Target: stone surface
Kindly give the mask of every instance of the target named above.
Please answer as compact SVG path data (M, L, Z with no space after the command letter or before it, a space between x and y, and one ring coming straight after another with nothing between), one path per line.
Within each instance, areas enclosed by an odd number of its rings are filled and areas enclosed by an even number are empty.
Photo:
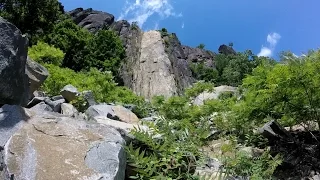
M291 138L291 136L277 121L273 120L265 124L263 127L259 128L259 132L266 138L270 141L272 141L282 139L286 139Z
M25 69L27 76L28 74L29 82L29 97L32 97L33 92L37 90L47 78L49 75L49 73L47 69L43 66L36 62L32 60L28 56Z
M59 95L51 97L51 101L52 100L54 101L63 99L65 98L61 95Z
M44 102L39 102L41 103L37 104L31 108L30 107L31 110L40 111L46 111L53 112L53 108L52 108L47 104Z
M97 105L91 106L87 109L86 114L89 119L93 120L96 117L105 117L109 119L116 120L124 122L131 124L136 124L139 122L139 118L133 113L129 110L121 106L116 106L104 104L101 104Z
M65 179L79 179L96 180L100 179L113 180L113 179L120 180L125 178L126 156L123 146L125 142L119 133L114 129L100 124L87 124L86 122L67 117L54 113L48 113L37 111L31 111L28 120L26 118L17 116L18 113L8 115L7 118L20 120L21 124L14 131L10 129L4 129L9 136L1 136L1 144L6 144L3 150L5 166L0 172L0 178L3 174L4 180L8 180L9 174L15 179L44 179L48 180ZM0 111L4 111L2 107Z
M182 46L182 48L187 59L189 63L203 63L208 67L210 67L215 68L214 59L216 55L215 53L207 50L198 48L194 48L187 46Z
M88 104L88 106L92 106L97 104L97 103L94 98L94 96L92 92L93 91L86 91L82 92L83 95Z
M153 96L160 95L167 97L177 94L177 90L178 91L172 70L172 65L170 60L167 54L166 54L160 32L156 31L151 31L143 33L141 44L141 51L138 67L133 68L133 78L134 76L133 85L133 90L135 93L148 99L152 98Z
M219 86L214 88L214 92L204 92L198 95L193 102L193 104L198 105L203 105L204 101L207 100L214 99L218 99L221 94L225 92L227 92L236 93L237 89L238 88L230 86L226 86L222 85L224 86Z
M55 100L57 101L52 101L49 99L45 99L45 100L44 102L52 108L54 112L59 112L60 114L61 110L61 106L64 102L65 104L65 99Z
M67 13L72 16L73 21L81 27L82 27L89 30L89 31L94 33L103 28L106 26L110 26L114 21L114 16L111 14L104 12L100 11L96 11L90 8L85 10L82 8L77 8Z
M223 44L223 45L220 46L218 50L219 52L219 53L227 55L231 55L234 54L232 55L236 54L236 51L231 47Z
M67 103L62 103L61 106L61 114L66 115L72 117L77 117L79 113L76 108L72 105Z
M0 104L12 104L25 106L28 103L29 95L28 78L26 74L25 69L27 57L27 49L28 41L26 37L22 35L19 29L4 19L0 17L0 73Z
M77 97L77 95L78 97L80 93L78 92L77 88L76 88L73 86L69 84L69 85L64 86L64 87L60 92L60 93L67 101L68 102L69 102L76 99Z
M42 102L46 99L48 99L48 97L33 97L35 98L31 98L33 99L28 103L26 107L29 108L31 108L36 105Z

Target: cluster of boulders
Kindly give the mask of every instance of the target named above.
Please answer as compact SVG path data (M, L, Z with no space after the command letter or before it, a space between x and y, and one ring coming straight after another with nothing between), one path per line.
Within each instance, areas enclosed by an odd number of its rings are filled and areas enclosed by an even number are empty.
M41 179L51 180L62 179L85 179L98 180L125 179L126 161L126 154L124 148L130 130L139 124L139 119L129 108L118 105L104 103L100 104L96 103L90 91L80 92L71 85L67 85L60 91L60 95L49 97L43 92L37 90L49 75L46 68L27 57L27 38L13 25L0 17L0 134L0 180ZM89 107L84 113L79 112L71 103L79 94L83 95Z

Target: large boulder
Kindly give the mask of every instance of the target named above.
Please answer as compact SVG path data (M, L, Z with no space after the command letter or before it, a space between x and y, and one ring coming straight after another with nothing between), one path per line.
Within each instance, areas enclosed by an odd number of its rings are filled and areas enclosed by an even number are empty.
M32 60L28 57L25 69L27 76L28 74L29 82L29 97L30 99L33 95L33 92L37 90L47 78L49 75L49 73L47 69L43 66L36 62Z
M97 11L94 10L90 8L85 10L82 8L77 8L67 13L72 17L72 18L75 23L79 25L79 26L89 30L89 31L94 33L103 28L106 26L110 26L114 21L114 16L111 14L105 12Z
M10 106L6 105L0 109L0 129L1 135L0 140L0 166L2 162L2 168L0 168L0 179L6 180L13 179L44 179L48 180L65 179L89 179L96 180L100 179L113 180L119 180L124 179L125 175L126 161L126 154L123 146L125 142L118 131L104 125L92 123L89 124L84 121L82 121L54 113L27 110L16 106Z
M69 85L64 86L62 90L60 92L63 97L69 102L71 102L71 101L76 99L80 94L77 89L77 88L69 84Z
M223 45L220 46L218 50L220 54L229 55L235 55L236 53L236 51L231 47L223 44Z
M94 120L95 117L105 117L109 119L116 120L131 124L136 124L139 122L139 118L132 112L130 110L118 105L116 106L104 104L100 104L98 105L90 106L86 111L86 115L88 116L89 120Z
M218 99L221 94L226 93L236 94L237 90L237 88L235 87L222 85L222 86L215 87L213 92L208 92L206 91L200 94L194 99L193 104L198 105L203 105L206 100Z
M28 78L26 74L25 69L27 57L27 50L28 40L26 36L22 35L20 30L15 26L9 22L4 19L0 17L0 73L0 104L12 104L25 106L28 102L29 91Z

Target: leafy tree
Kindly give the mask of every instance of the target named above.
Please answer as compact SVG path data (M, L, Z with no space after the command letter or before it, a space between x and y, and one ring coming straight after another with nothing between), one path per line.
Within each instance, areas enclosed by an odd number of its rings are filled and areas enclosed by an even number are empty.
M218 71L216 69L209 67L207 67L203 64L205 63L200 63L196 64L192 64L191 63L190 68L192 72L193 76L194 77L199 80L204 80L206 82L216 82L218 79Z
M231 47L233 47L233 42L230 42L229 45Z
M254 70L252 75L247 77L244 81L243 86L246 90L245 99L246 97L246 102L250 108L249 119L260 121L269 117L279 120L282 123L286 125L294 125L303 122L305 123L314 121L320 124L319 115L319 111L320 95L318 89L320 85L319 77L320 63L320 55L319 51L315 51L302 58L292 57L284 64L278 64L274 66L270 65L266 65L260 66Z
M86 50L87 46L93 37L87 30L83 29L78 26L70 19L65 19L56 24L51 34L50 34L44 39L47 43L59 48L66 53L62 66L78 71L82 70L84 68L90 68L90 62L85 58L84 58L86 54L91 53Z
M49 45L43 42L39 41L37 44L28 49L28 53L29 57L35 61L44 64L42 63L46 63L53 64L59 66L61 65L65 54L59 49Z
M125 59L125 52L124 48L120 39L113 31L105 30L101 30L92 38L87 47L87 51L88 53L85 59L89 64L88 68L89 67L94 67L100 69L98 70L107 71L111 71L115 77L119 79L118 76L118 71L120 66L121 60Z
M23 33L27 33L32 36L40 32L43 32L43 34L50 32L53 26L63 12L63 8L61 4L56 0L40 0L42 1L36 0L2 0L0 3L0 16L1 16L16 25Z

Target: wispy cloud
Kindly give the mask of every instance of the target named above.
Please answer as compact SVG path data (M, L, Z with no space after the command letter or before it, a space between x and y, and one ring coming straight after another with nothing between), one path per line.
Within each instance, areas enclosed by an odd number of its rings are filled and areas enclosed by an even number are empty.
M268 34L267 38L268 46L262 46L262 47L259 53L258 52L258 56L272 57L270 56L272 56L274 51L277 44L281 38L280 34L274 32L270 34Z
M142 27L152 15L156 14L160 16L161 20L170 17L183 17L182 13L178 13L174 12L174 9L169 0L127 0L122 12L118 20L122 19L126 19L130 22L137 22L140 27Z
M182 30L185 26L184 21L181 26Z

